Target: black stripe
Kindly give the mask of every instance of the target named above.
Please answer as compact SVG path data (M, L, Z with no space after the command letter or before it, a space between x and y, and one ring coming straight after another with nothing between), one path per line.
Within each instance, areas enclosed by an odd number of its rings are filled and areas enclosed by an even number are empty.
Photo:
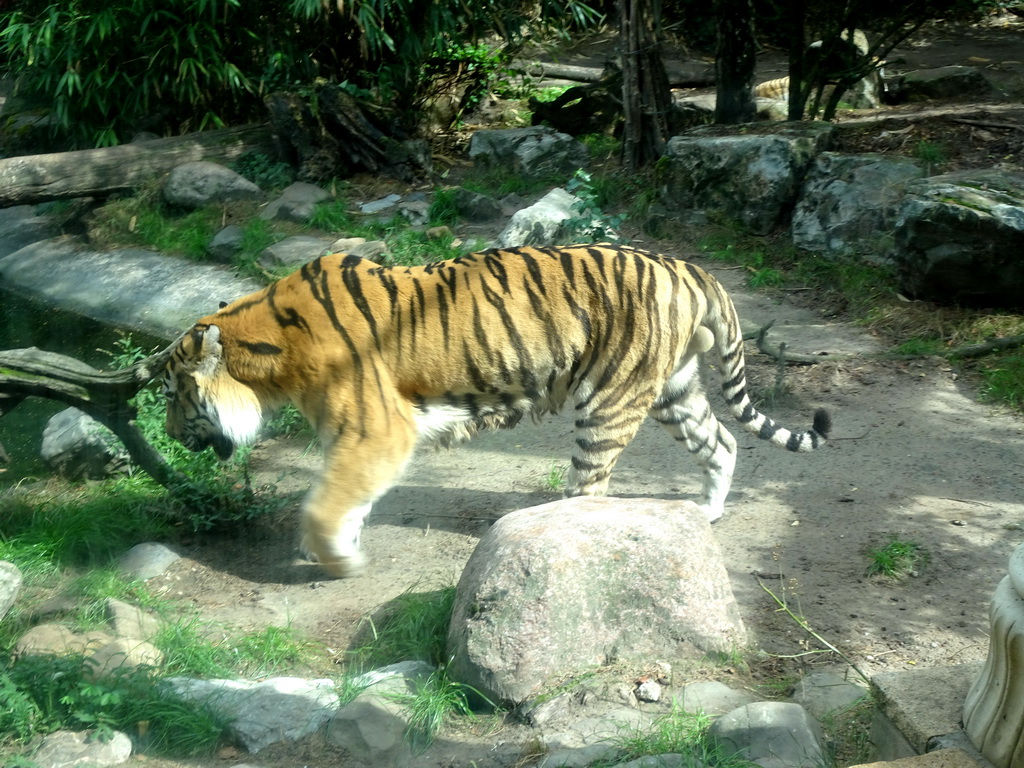
M343 269L342 274L342 281L353 302L366 321L378 352L382 348L380 335L378 331L376 318L363 290L362 282L357 272L352 269Z
M751 403L748 403L741 414L736 419L741 423L748 423L754 420L758 414Z
M575 442L578 447L587 452L604 452L616 450L620 450L625 447L621 442L613 439L605 439L593 441L582 438L576 438Z
M257 355L278 355L282 353L282 348L276 345L266 342L257 342L239 341L238 344L250 352Z
M445 295L444 287L438 283L436 286L438 314L443 338L444 347L447 351L450 346L450 321L448 304Z
M489 256L485 258L485 265L489 273L497 280L501 287L503 293L508 294L509 292L508 274L504 264L501 259L493 256Z

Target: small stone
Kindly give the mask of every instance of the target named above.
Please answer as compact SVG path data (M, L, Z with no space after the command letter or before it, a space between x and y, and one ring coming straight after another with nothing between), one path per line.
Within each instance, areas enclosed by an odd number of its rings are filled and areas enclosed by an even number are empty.
M401 196L397 194L392 194L383 198L364 204L360 206L360 211L365 214L379 213L394 208L401 199Z
M93 679L101 679L115 673L125 673L144 667L158 667L163 661L163 653L150 643L134 639L117 638L99 648L88 657L90 664L89 676Z
M122 571L135 578L146 580L161 574L174 562L180 559L180 555L170 548L163 544L151 542L144 542L134 546L119 559L119 566Z
M115 732L100 737L96 732L81 732L59 731L44 737L39 747L31 757L33 764L50 768L74 768L78 766L110 766L125 763L131 755L132 747L130 738L122 732Z
M662 687L656 682L652 680L643 681L637 688L636 693L637 698L641 701L652 702L656 702L660 700L662 693Z

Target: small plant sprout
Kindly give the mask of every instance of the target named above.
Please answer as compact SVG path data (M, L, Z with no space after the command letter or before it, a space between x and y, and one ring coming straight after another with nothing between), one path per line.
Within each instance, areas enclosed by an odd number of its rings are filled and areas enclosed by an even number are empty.
M544 485L546 489L553 491L560 491L564 489L568 466L565 464L560 464L552 462L550 469L544 479Z
M574 176L566 185L565 189L579 199L573 206L573 213L564 223L571 239L592 242L620 242L622 238L619 231L624 219L622 215L609 215L600 208L601 198L597 184L590 174L582 170L577 170Z

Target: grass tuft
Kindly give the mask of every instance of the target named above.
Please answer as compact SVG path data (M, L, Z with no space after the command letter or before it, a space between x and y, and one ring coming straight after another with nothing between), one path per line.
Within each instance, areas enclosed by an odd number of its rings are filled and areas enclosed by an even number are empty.
M867 570L868 576L880 576L895 580L902 579L912 575L916 575L919 568L928 562L928 554L917 542L901 539L894 534L886 545L872 549L868 553L870 560Z
M686 712L677 702L673 702L672 711L656 719L647 727L629 731L616 739L616 745L621 751L620 761L636 760L648 756L675 754L682 755L682 766L714 765L718 768L746 768L749 762L723 749L710 738L708 732L713 719L702 712Z
M369 669L408 660L422 660L439 667L446 663L446 637L455 599L455 587L451 586L438 590L420 593L406 592L392 600L379 611L376 617L366 618L366 644L354 652L351 667Z

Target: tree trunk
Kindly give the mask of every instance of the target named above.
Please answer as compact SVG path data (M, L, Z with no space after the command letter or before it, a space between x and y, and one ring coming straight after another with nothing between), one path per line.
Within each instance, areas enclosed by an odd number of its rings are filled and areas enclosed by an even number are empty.
M752 122L756 116L756 104L753 93L756 58L753 22L752 0L715 0L718 35L718 41L716 61L717 91L715 122L725 124Z
M276 147L270 127L259 125L204 132L105 148L0 159L0 208L12 206L128 191L145 182L163 175L182 163L201 160L225 163L232 161L249 151L257 151L276 156Z
M802 120L809 93L809 89L805 63L806 44L805 19L806 13L805 0L793 0L788 4L789 24L789 100L787 117L791 121L798 121Z
M624 130L623 135L623 163L629 173L661 158L669 136L669 118L672 106L670 89L661 53L658 31L660 20L651 0L618 0L622 53Z
M142 469L163 487L168 488L185 483L187 479L171 467L163 457L147 441L135 424L133 410L128 404L129 399L161 372L177 342L164 350L128 368L110 372L100 372L76 359L34 348L0 351L0 415L9 411L26 397L37 396L55 400L79 409L111 430L124 444L134 464Z
M266 103L275 132L298 168L298 179L319 184L333 178L345 178L359 171L386 175L405 181L411 181L422 176L429 164L429 153L415 143L404 140L393 121L378 120L353 97L335 86L316 86L311 95L277 91L267 97Z

